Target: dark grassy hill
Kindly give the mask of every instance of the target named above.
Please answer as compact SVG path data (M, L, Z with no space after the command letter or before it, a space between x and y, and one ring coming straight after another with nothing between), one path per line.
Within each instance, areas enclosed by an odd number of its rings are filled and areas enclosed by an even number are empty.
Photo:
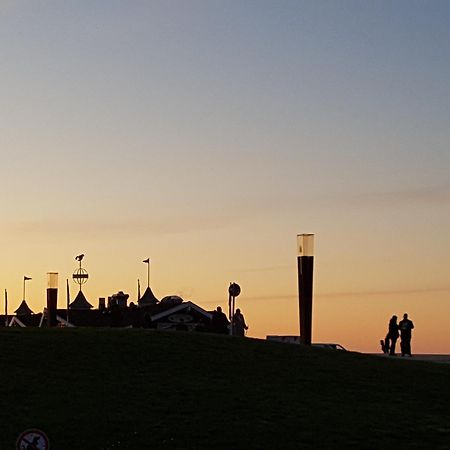
M17 436L26 428L42 428L49 435L52 450L128 449L280 449L327 448L450 448L450 366L375 357L252 340L199 334L161 333L141 330L59 329L2 329L0 333L1 368L0 375L0 449L14 449Z

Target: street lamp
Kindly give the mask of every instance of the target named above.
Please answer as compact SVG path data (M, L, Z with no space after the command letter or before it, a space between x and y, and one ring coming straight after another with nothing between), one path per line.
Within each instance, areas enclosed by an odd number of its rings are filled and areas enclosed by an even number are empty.
M298 280L300 331L300 343L307 345L311 345L312 327L312 311L313 289L314 246L314 234L299 234L297 237L297 246Z
M52 272L48 272L47 275L47 318L49 327L53 327L57 325L57 307L58 285L58 273Z

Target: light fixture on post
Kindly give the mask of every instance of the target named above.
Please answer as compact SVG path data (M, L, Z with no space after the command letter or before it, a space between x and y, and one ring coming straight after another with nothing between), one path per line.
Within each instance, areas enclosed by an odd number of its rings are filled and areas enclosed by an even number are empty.
M297 244L298 282L299 304L300 334L300 343L307 345L311 345L312 329L312 311L313 289L314 250L314 234L299 234L297 237Z
M54 272L48 272L47 275L47 322L49 327L55 327L57 324L57 307L58 285L58 273Z

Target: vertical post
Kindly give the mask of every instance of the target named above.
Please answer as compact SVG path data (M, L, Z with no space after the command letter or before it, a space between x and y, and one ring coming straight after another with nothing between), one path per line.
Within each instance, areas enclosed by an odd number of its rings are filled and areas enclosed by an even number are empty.
M150 274L150 258L148 258L142 262L146 263L148 266L148 277L147 275L148 286L149 288Z
M26 300L26 281L31 280L32 278L25 276L23 278L23 300Z
M57 314L57 306L58 284L58 273L53 272L49 272L47 275L47 313L48 327L53 327L57 325L56 312Z
M83 258L81 256L79 259L79 273L81 276L82 272L82 262L81 262ZM83 280L80 279L79 289L80 293L82 289L82 284L84 283L80 282Z
M237 283L233 282L234 283L230 283L229 290L229 309L230 331L230 335L234 335L233 322L234 317L235 313L235 301L236 297L240 294L241 290L240 286Z
M313 290L314 247L314 234L299 234L297 237L298 257L297 255L298 271L298 282L299 304L300 334L300 343L307 345L311 345L312 331L312 312Z
M5 288L5 326L8 326L8 298L7 291Z
M66 308L66 320L68 324L69 322L69 310L70 300L70 296L69 283L67 278L66 280L66 303L67 301Z

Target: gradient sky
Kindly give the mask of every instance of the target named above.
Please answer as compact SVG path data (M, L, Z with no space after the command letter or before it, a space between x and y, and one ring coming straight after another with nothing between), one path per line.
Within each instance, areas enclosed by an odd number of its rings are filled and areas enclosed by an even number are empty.
M0 286L8 289L11 311L21 302L23 275L34 278L27 283L27 302L34 311L42 310L45 302L46 271L60 272L60 288L76 267L75 255L83 253L91 277L84 290L88 299L97 306L98 298L122 290L136 298L136 279L146 280L145 258L152 258L152 288L158 297L176 293L208 309L226 305L228 282L237 281L243 289L238 302L250 326L249 335L298 334L296 259L296 233L316 233L316 261L313 341L336 341L353 350L376 351L392 314L408 312L415 325L413 352L450 353L450 144L450 3L446 1L223 1L2 0L0 4L0 173L2 185L0 235Z

